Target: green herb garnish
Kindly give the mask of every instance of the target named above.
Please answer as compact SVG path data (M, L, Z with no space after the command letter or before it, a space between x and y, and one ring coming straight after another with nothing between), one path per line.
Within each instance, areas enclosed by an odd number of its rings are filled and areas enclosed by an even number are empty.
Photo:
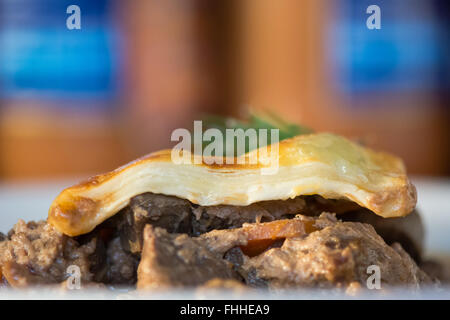
M279 129L279 141L280 141L299 135L312 133L313 131L309 128L296 124L287 122L274 114L270 112L250 112L248 119L244 120L228 117L224 117L213 115L206 115L203 119L203 131L212 128L220 129L225 140L226 133L226 129L243 129L244 131L248 129L255 129L258 135L260 129L267 129L268 133L268 144L271 144L270 133L270 129ZM245 152L251 151L251 149L247 138L245 148ZM224 145L224 154L226 154L226 146L225 141L223 141ZM234 144L235 148L234 152L236 153L236 137ZM203 143L204 147L210 142ZM263 147L258 145L257 147Z

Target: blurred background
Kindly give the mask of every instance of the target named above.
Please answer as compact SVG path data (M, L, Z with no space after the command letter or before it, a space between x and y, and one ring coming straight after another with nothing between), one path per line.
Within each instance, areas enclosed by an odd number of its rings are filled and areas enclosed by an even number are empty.
M445 0L197 0L69 0L0 0L0 182L39 181L69 177L82 177L112 169L139 156L171 145L170 134L175 128L192 126L192 121L207 113L238 117L246 116L248 108L271 111L283 118L322 131L331 131L362 141L373 148L386 150L403 158L410 173L423 176L450 176L450 61L449 42L450 2ZM373 3L381 7L381 30L368 30L366 8ZM68 30L66 8L74 3L81 8L81 30Z

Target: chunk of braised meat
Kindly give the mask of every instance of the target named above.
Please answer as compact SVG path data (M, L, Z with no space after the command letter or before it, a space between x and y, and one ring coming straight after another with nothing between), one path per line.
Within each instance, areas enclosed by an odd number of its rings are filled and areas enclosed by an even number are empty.
M250 285L265 286L274 289L278 288L295 287L347 288L352 287L357 283L364 288L370 274L367 270L369 266L374 265L380 267L381 284L391 286L397 285L418 288L422 285L432 283L430 279L415 263L399 244L388 246L371 225L360 223L338 221L331 214L323 214L316 220L314 226L319 230L297 237L288 237L279 248L272 248L255 257L244 256L240 267L241 273Z
M107 220L98 226L90 233L77 237L76 240L82 244L89 242L93 238L98 238L102 243L104 248L102 256L95 257L91 255L92 267L95 271L94 281L112 285L112 287L131 285L135 284L137 279L137 268L141 254L132 254L129 250L125 250L123 242L121 240L120 233L118 229L122 221L122 217L115 216Z
M2 267L2 272L6 282L8 284L12 287L18 288L22 288L34 285L47 285L54 284L58 282L51 278L44 276L40 274L34 274L26 265L20 264L14 261L6 261Z
M144 243L141 260L138 269L138 276L137 289L150 289L176 287L195 287L204 284L210 280L215 278L228 279L240 279L234 272L230 263L207 248L204 242L190 237L186 234L169 234L165 229L152 227L151 225L147 225L144 231Z
M191 204L189 201L175 197L150 193L145 193L132 198L129 205L119 213L118 220L118 227L121 237L122 243L125 249L133 253L138 253L142 251L143 231L146 224L151 224L155 226L164 228L171 233L189 233L191 226Z
M396 242L401 244L405 251L407 251L416 262L420 264L422 259L422 255L424 242L424 227L419 213L415 210L405 217L389 218L384 218L376 215L366 209L361 209L355 211L346 213L339 216L339 218L345 221L349 221L366 223L372 225L380 236L384 239L386 243L390 245Z
M4 280L10 285L16 287L21 287L30 285L43 284L59 283L65 280L69 275L67 272L68 267L74 265L80 269L81 282L88 282L92 280L94 276L91 270L92 261L91 258L97 254L100 247L96 237L81 246L77 241L62 234L53 227L44 221L26 223L20 219L9 233L9 240L1 242L0 249L0 264Z
M76 279L68 278L61 282L56 282L52 279L38 274L34 274L25 266L12 261L7 261L3 266L3 271L7 280L4 285L5 287L10 286L14 288L25 288L39 285L39 287L45 286L46 289L52 289L69 291L75 289L102 289L106 288L104 284L96 282L84 281L79 283L80 287L76 287L77 283Z
M106 273L106 277L103 282L119 285L128 285L135 284L137 280L137 269L139 261L138 257L124 250L119 237L116 237L107 244L106 263L107 268Z

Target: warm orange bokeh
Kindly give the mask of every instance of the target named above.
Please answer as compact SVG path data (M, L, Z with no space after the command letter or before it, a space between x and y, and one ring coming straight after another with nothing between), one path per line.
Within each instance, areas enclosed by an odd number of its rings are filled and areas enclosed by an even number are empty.
M57 108L58 102L15 99L2 101L0 117L0 179L6 180L86 175L111 169L142 154L170 146L170 133L177 127L188 127L205 112L233 115L245 114L247 108L271 110L290 121L307 125L319 131L331 131L362 140L372 147L389 151L403 157L411 174L448 175L450 170L448 109L443 108L447 99L432 92L395 92L367 95L360 98L352 98L338 91L333 84L335 70L326 57L333 48L325 45L327 23L337 20L335 2L323 0L281 0L210 1L194 0L157 1L135 0L120 3L117 9L118 25L123 32L124 54L123 69L120 76L123 83L121 100L109 102L116 107L97 112L80 111L74 107L63 112Z

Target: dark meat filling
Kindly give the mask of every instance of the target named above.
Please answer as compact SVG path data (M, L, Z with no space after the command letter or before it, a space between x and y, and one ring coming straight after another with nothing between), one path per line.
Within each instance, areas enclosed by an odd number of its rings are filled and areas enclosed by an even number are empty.
M246 206L221 205L215 206L197 206L186 200L171 196L149 193L145 193L131 199L129 205L117 215L118 223L123 246L132 253L139 253L142 248L142 235L143 229L146 224L164 228L171 233L186 233L192 236L196 236L214 230L234 228L239 228L245 223L262 222L290 218L300 213L306 215L318 215L326 209L331 212L345 212L359 207L351 202L343 200L326 200L320 197L310 196L284 200L262 201Z
M103 225L87 235L75 238L71 238L60 233L44 221L26 223L20 219L9 234L9 239L0 243L0 262L2 281L12 287L25 287L31 285L52 285L62 283L70 276L68 267L74 265L79 267L82 286L90 285L94 282L115 285L132 285L136 283L136 273L139 257L133 255L122 248L121 242L115 231Z
M138 275L139 280L137 285L138 289L152 289L174 287L193 287L205 284L210 280L217 278L224 279L239 279L238 274L233 271L231 263L223 259L217 254L209 249L204 242L196 238L191 238L186 234L169 234L166 230L159 228L154 228L150 225L147 225L144 231L144 237L145 241L143 249L141 262L139 263Z
M175 197L147 193L135 197L130 200L130 204L118 214L116 218L123 246L130 252L135 253L140 253L142 249L142 245L143 231L146 224L150 224L156 227L161 227L172 233L190 233L191 227L192 208L189 201Z
M108 243L107 247L106 262L107 269L106 272L106 279L104 279L104 282L113 284L128 285L136 284L137 276L136 272L138 265L140 258L126 251L122 247L121 242L119 237L116 237Z
M430 284L431 282L427 275L422 271L398 243L388 246L371 225L359 223L339 222L332 215L324 214L315 223L319 230L306 236L287 238L281 247L268 250L253 258L244 257L240 267L249 284L260 285L262 279L269 288L303 287L346 288L365 287L368 276L367 268L372 265L380 267L381 284L392 286L400 285L418 289L421 284Z
M246 224L241 228L225 230L216 230L191 239L187 234L179 235L169 234L162 229L146 227L144 239L144 249L138 275L138 288L150 289L171 286L198 286L206 283L213 278L243 280L248 286L274 289L296 287L341 288L347 290L365 287L368 276L367 269L370 265L380 266L382 286L404 285L415 289L424 284L431 284L429 277L420 269L398 243L389 247L370 225L350 222L339 222L332 214L323 214L318 218L299 216L293 219L259 224ZM266 241L266 247L262 252L249 256L244 252L256 252L253 247L260 247L263 240L274 240L270 243ZM275 239L281 241L274 247Z
M390 245L396 242L400 243L402 246L411 256L416 262L421 263L421 257L423 249L424 235L424 228L420 216L416 210L415 210L406 217L392 218L383 218L372 213L368 209L361 209L343 214L344 215L338 216L345 221L362 222L372 225L378 234Z
M95 257L101 253L102 248L97 238L93 238L88 242L81 246L75 239L65 236L44 221L26 223L22 220L19 221L9 233L9 240L1 242L0 249L0 264L2 267L2 275L4 279L10 286L17 287L22 287L39 284L51 284L63 282L68 277L67 268L72 265L78 266L81 274L81 282L86 283L92 281L95 276L92 269L93 261L97 260Z
M142 251L144 227L149 224L154 228L163 228L168 232L158 231L153 237L153 248L162 260L146 261L147 265L161 266L160 271L171 270L169 252L182 252L191 251L191 258L180 263L179 270L192 268L189 261L200 261L199 254L215 265L207 270L219 270L215 276L192 280L191 286L204 283L224 273L223 262L214 261L214 255L231 263L233 273L224 279L235 279L238 272L250 286L283 286L290 281L295 285L309 286L305 278L298 283L281 277L286 267L281 258L290 255L304 262L305 266L325 255L334 257L332 252L324 250L335 240L317 247L321 249L314 254L301 255L302 250L292 250L309 230L304 230L291 218L300 213L307 216L317 216L324 211L338 212L344 220L368 222L379 232L389 245L399 241L416 260L420 262L420 252L423 236L423 227L416 212L405 218L391 219L382 219L350 202L342 200L327 200L318 196L298 197L294 199L258 202L248 206L199 206L181 198L147 193L131 198L130 205L88 234L74 238L63 235L43 221L26 223L20 220L7 237L0 234L0 282L19 287L35 284L49 284L60 283L67 279L67 267L74 264L80 267L83 283L100 282L115 285L132 285L136 282L137 270ZM327 264L347 275L347 279L360 280L349 266L363 261L355 261L358 251L364 258L365 246L357 246L358 240L349 245L343 240L346 232L352 234L355 224L339 224L341 231L337 244L339 254L335 258L330 258ZM385 251L392 253L392 248L382 245L377 239L378 247L373 251L381 255ZM181 243L163 254L164 248L170 248L175 238L184 239ZM163 285L183 280L181 276L178 280L170 278L158 281ZM306 272L291 264L290 274ZM206 243L213 256L207 256L201 242ZM326 273L327 267L316 264L316 271ZM272 221L269 230L262 224L253 223ZM311 283L323 281L315 274ZM352 253L348 256L339 256L342 250ZM185 236L171 236L170 233L183 233ZM338 265L332 262L344 260L348 262ZM316 225L329 220L318 219ZM272 280L270 273L279 275ZM371 228L364 231L372 234ZM255 238L248 237L249 231ZM329 277L325 276L329 284Z
M325 199L319 196L302 196L292 199L257 202L248 206L233 206L229 205L207 206L197 206L186 200L171 196L149 193L145 193L131 199L130 204L115 217L124 249L134 254L140 254L142 247L142 235L143 229L146 224L164 228L170 233L186 233L191 236L197 236L213 230L240 228L244 223L263 222L291 218L298 214L310 216L318 216L324 211L338 214L343 220L365 222L373 225L378 233L390 244L398 241L416 261L420 261L423 238L423 226L419 216L416 211L404 218L384 219L350 201Z

